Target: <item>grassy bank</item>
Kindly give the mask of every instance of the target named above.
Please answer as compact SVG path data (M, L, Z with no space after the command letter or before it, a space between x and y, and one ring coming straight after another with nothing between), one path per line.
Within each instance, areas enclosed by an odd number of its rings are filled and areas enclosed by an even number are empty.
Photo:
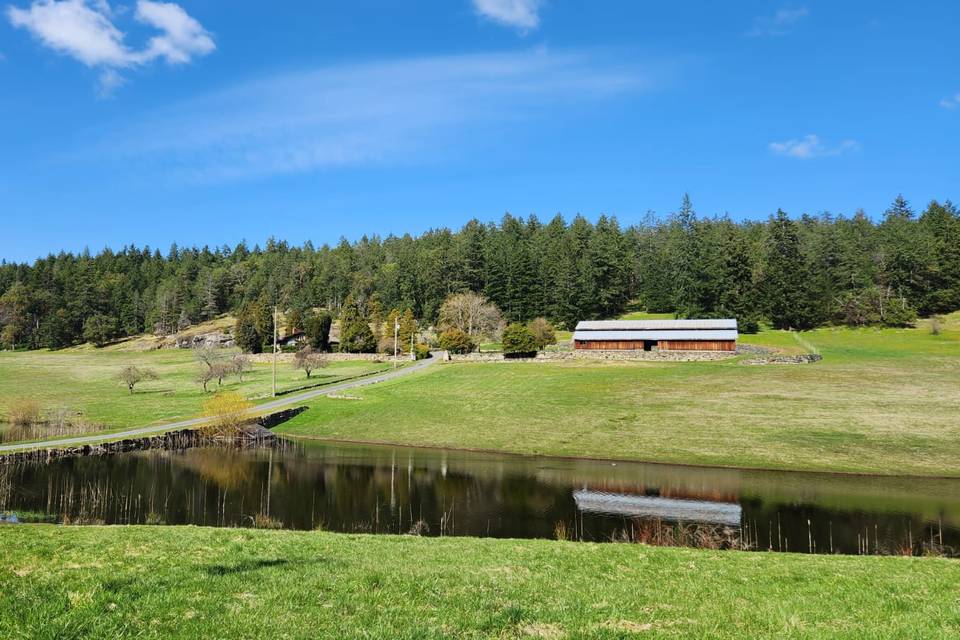
M749 366L733 361L698 363L573 363L453 364L435 367L429 373L355 391L364 401L347 403L318 398L310 409L278 430L298 436L500 450L532 454L582 456L781 469L956 476L960 472L960 333L953 326L935 336L925 329L822 329L800 335L773 331L743 338L747 342L800 350L816 348L825 359L817 364Z
M46 410L64 406L90 426L108 429L128 428L198 415L204 402L218 388L215 380L209 385L210 393L205 393L196 379L201 367L189 350L172 349L146 352L84 349L53 351L0 353L0 424L9 402L18 398L29 397ZM304 373L288 364L278 365L278 390L293 389L317 382L334 382L344 378L386 369L389 365L367 362L332 362L325 369L314 372L311 380L307 380ZM256 402L268 400L271 390L272 370L270 364L255 364L241 383L235 375L227 378L221 389L235 391ZM142 382L131 396L117 377L122 367L129 364L151 368L158 374L158 380Z
M537 638L724 637L859 638L950 637L960 632L960 565L955 561L890 557L850 557L703 551L622 545L457 538L442 539L168 527L108 527L74 528L33 525L0 528L0 636L5 638L134 637L244 637Z

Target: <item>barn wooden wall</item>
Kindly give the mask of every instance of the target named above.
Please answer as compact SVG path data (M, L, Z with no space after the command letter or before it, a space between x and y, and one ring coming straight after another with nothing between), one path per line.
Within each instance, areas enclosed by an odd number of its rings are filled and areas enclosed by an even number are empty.
M670 340L658 342L658 349L666 351L724 351L731 352L736 350L736 341L686 341ZM643 350L645 341L627 340L618 341L596 340L575 341L575 349L592 350Z
M712 351L735 351L735 341L728 341L724 340L718 341L708 341L704 340L692 341L686 341L671 340L667 341L659 341L658 346L661 350Z
M575 348L579 349L594 350L644 350L644 341L641 340L637 341L628 340L616 341L594 340L588 341L576 341Z

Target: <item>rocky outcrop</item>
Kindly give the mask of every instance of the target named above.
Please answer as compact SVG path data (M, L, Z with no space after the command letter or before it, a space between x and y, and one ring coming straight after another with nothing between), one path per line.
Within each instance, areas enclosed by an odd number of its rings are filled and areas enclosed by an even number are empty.
M174 337L174 345L178 348L185 349L190 348L194 349L207 348L227 348L235 346L235 342L233 338L230 334L218 331L213 332L184 336L179 335Z

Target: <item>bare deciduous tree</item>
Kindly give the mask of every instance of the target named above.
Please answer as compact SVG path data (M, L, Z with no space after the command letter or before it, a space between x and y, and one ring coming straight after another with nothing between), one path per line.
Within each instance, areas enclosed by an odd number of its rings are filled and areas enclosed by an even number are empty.
M194 350L194 357L197 361L209 368L213 368L214 365L222 360L222 356L219 351L211 347L202 347Z
M482 337L496 337L503 328L503 320L500 312L496 305L488 301L484 296L471 292L464 292L449 295L440 308L439 317L439 324L442 329L457 329L465 332L473 338Z
M231 363L223 362L215 362L210 368L212 378L217 379L218 387L222 385L223 379L234 372L234 368Z
M323 353L311 347L307 346L300 350L295 354L293 363L295 368L304 370L308 379L310 379L312 373L315 369L324 368L327 364L327 360Z
M238 376L240 382L242 383L244 374L251 370L251 366L249 357L241 353L234 356L231 361L232 372Z
M208 391L208 385L211 381L216 380L219 388L222 385L223 379L234 372L233 363L215 362L211 366L201 369L197 379L203 386L204 392Z
M135 386L142 381L151 380L156 380L158 376L155 371L149 368L142 367L138 367L134 365L127 365L120 370L119 378L127 387L130 393L133 394Z
M202 385L204 393L208 391L208 385L214 378L212 368L202 368L198 374L197 381Z

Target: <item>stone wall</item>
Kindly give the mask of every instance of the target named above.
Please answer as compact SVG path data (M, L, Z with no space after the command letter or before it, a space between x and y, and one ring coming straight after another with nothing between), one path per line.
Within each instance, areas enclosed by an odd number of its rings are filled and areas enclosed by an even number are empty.
M355 361L378 362L393 362L394 357L383 354L371 353L328 353L323 355L330 362ZM251 362L258 363L271 363L273 356L269 353L262 353L258 354L249 354L248 356ZM276 355L278 363L292 363L295 353L280 353ZM410 360L410 355L398 356L398 361L405 362Z
M742 364L751 365L782 364L808 364L822 360L822 355L814 353L790 355L784 354L772 354L753 357L742 361Z
M474 353L458 355L451 354L441 359L451 362L547 362L570 361L650 361L673 362L713 361L729 359L736 356L735 352L668 351L651 351L627 350L621 351L575 350L573 351L555 351L538 353L535 358L505 358L502 353Z

